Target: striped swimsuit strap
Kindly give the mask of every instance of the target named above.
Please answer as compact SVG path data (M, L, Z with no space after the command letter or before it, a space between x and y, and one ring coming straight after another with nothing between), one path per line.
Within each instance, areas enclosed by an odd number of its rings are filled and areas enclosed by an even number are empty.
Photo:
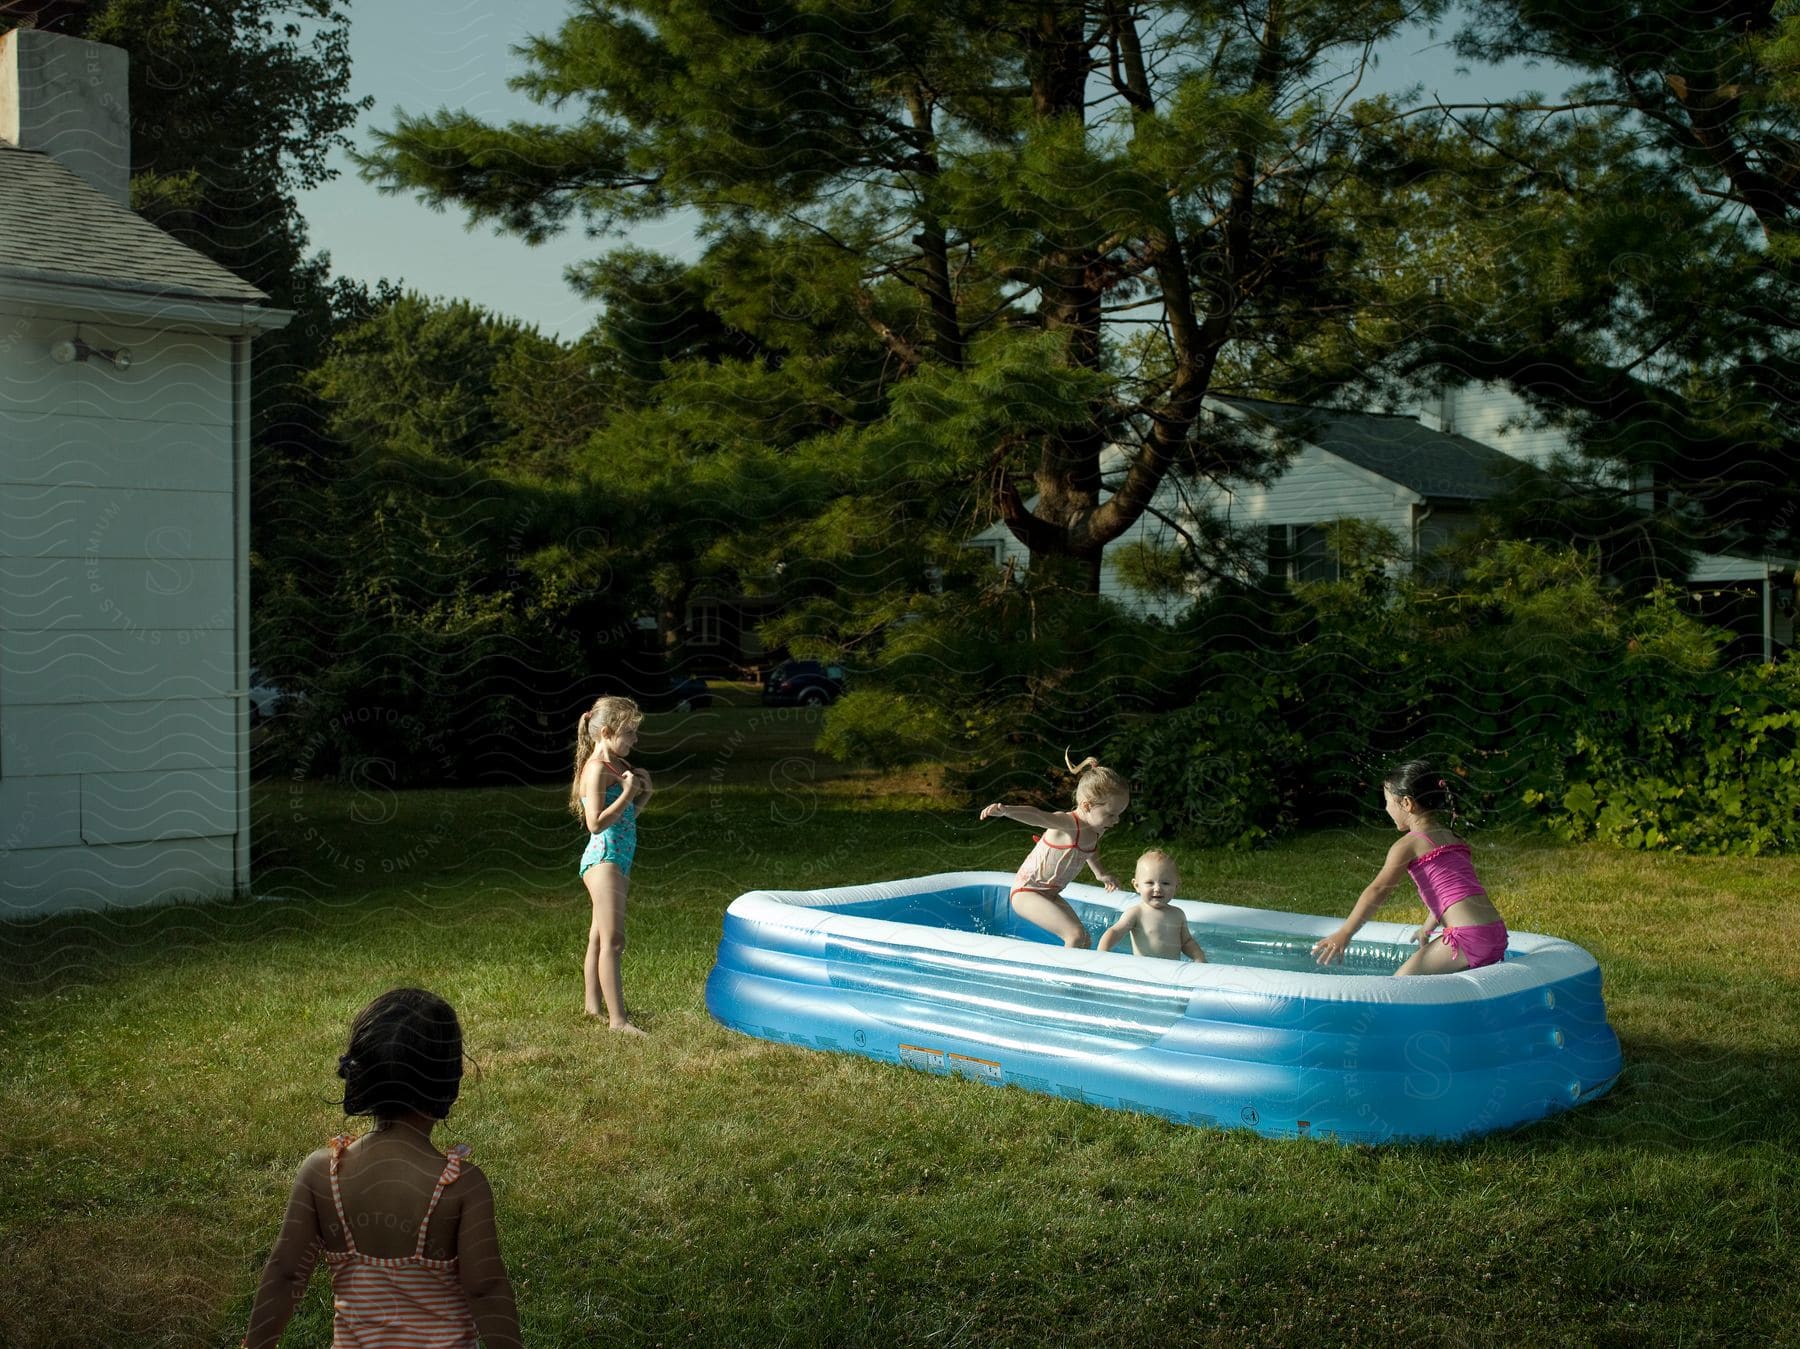
M455 1267L456 1257L440 1260L429 1259L424 1255L429 1225L446 1187L457 1178L470 1151L469 1144L457 1144L446 1154L446 1162L436 1182L425 1213L419 1225L414 1251L410 1257L372 1257L357 1250L342 1200L339 1173L342 1156L352 1140L344 1135L331 1139L329 1174L332 1197L347 1248L345 1254L352 1259L374 1264L391 1266L417 1264L438 1267Z

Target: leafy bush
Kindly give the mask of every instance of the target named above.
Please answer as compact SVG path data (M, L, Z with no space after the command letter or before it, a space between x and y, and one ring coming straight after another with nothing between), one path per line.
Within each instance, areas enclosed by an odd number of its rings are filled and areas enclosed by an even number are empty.
M1001 584L984 590L950 592L917 602L890 631L858 691L831 707L819 747L841 760L886 767L928 759L942 763L971 798L1010 799L1061 808L1070 804L1060 768L1065 747L1078 759L1097 751L1134 715L1170 707L1196 657L1189 642L1168 626L1133 617L1106 600L1057 588Z
M1177 625L1136 619L1104 601L1030 583L938 598L889 634L867 692L834 708L822 745L835 756L886 765L925 757L948 763L972 794L1068 804L1045 770L1069 743L1078 757L1091 750L1135 781L1134 814L1153 832L1220 846L1253 846L1294 827L1376 821L1378 781L1395 761L1423 754L1463 779L1463 823L1538 822L1567 838L1703 852L1764 852L1800 846L1800 678L1795 666L1719 668L1723 635L1686 613L1679 592L1664 587L1636 600L1603 582L1591 555L1522 541L1490 543L1443 586L1389 569L1391 542L1364 528L1335 536L1341 579L1286 588L1225 590Z
M1192 706L1133 728L1108 749L1140 781L1139 813L1151 828L1221 844L1253 844L1291 827L1371 819L1378 779L1398 759L1423 754L1464 779L1465 819L1536 821L1567 839L1597 839L1628 847L1758 853L1800 846L1800 675L1793 666L1718 668L1725 635L1684 612L1679 592L1663 587L1634 602L1600 580L1591 558L1572 550L1503 541L1472 559L1454 588L1438 588L1345 558L1340 581L1296 586L1290 598L1265 603L1261 644L1214 655ZM1353 535L1333 542L1345 551L1379 548L1379 542Z
M1284 712L1291 711L1294 689L1271 675L1259 679L1237 679L1183 709L1148 720L1113 739L1105 751L1108 763L1131 778L1134 785L1132 813L1148 830L1161 835L1179 835L1206 846L1249 847L1293 824L1295 791L1305 747L1301 736L1284 724Z
M832 708L818 742L819 750L843 762L858 762L885 769L929 759L942 761L954 756L957 737L946 709L924 698L884 689L849 691Z
M255 510L286 522L252 558L255 593L253 644L259 666L293 695L257 745L257 771L286 777L432 785L555 777L567 772L576 715L597 693L654 690L662 663L634 621L653 606L640 541L646 530L633 488L571 472L609 385L609 367L584 345L566 346L470 306L393 293L377 311L335 335L327 358L304 381L326 411L327 451L275 470L284 489L279 500L260 498Z
M1597 839L1630 848L1678 850L1705 854L1778 852L1800 847L1800 667L1793 662L1688 673L1653 658L1633 661L1578 721L1560 773L1560 787L1528 789L1524 799L1542 813L1551 831L1568 840Z

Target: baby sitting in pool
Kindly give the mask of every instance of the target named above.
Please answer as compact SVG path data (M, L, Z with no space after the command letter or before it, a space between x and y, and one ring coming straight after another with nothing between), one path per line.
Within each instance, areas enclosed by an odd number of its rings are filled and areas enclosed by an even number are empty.
M1141 901L1128 907L1099 940L1098 950L1111 951L1121 938L1130 935L1132 951L1141 956L1177 959L1184 953L1198 963L1207 960L1204 952L1189 930L1184 913L1171 905L1180 877L1173 859L1165 852L1155 849L1144 852L1138 860L1132 884Z

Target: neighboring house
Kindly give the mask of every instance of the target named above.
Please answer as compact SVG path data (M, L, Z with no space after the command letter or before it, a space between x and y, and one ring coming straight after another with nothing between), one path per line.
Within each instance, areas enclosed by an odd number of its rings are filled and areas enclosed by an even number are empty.
M249 887L249 413L251 340L292 317L264 307L265 294L155 228L128 208L127 68L124 51L36 30L0 34L0 918L231 893Z
M1221 496L1234 526L1263 528L1267 569L1293 580L1336 579L1336 564L1327 547L1326 527L1339 519L1365 519L1389 530L1417 562L1476 526L1479 503L1503 492L1522 470L1520 459L1455 432L1426 425L1413 416L1299 406L1254 399L1225 397L1208 400L1215 415L1229 416L1283 438L1299 447L1288 467L1270 488L1248 485Z
M717 589L702 584L686 604L679 636L679 653L685 669L712 677L735 678L760 670L769 660L771 655L758 634L756 625L779 610L779 599L767 596L749 597L729 588Z
M1295 405L1238 397L1208 397L1205 415L1234 419L1296 447L1287 469L1269 487L1240 482L1184 501L1171 484L1164 487L1150 512L1113 544L1172 541L1176 536L1159 515L1179 522L1184 515L1210 510L1235 528L1262 531L1261 563L1267 572L1300 581L1335 578L1337 566L1327 547L1327 528L1338 520L1359 519L1383 526L1400 539L1415 563L1425 560L1476 524L1478 507L1518 477L1521 463L1542 466L1569 446L1558 432L1533 425L1519 397L1497 386L1478 386L1442 394L1416 413L1394 414ZM1708 618L1740 631L1766 655L1793 642L1795 562L1710 555L1698 559L1687 581ZM1101 592L1141 614L1173 619L1194 601L1147 596L1130 588L1109 557L1102 562ZM973 537L971 545L991 552L997 565L1027 566L1028 552L1001 523Z

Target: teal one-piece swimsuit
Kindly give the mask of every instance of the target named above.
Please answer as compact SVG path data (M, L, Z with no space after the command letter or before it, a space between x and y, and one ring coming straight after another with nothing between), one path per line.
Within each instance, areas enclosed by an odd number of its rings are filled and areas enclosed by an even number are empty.
M637 801L629 802L617 820L605 829L592 834L580 860L578 876L592 866L602 862L611 862L628 876L635 856L637 837ZM622 792L622 786L616 782L606 787L602 809L614 802Z

